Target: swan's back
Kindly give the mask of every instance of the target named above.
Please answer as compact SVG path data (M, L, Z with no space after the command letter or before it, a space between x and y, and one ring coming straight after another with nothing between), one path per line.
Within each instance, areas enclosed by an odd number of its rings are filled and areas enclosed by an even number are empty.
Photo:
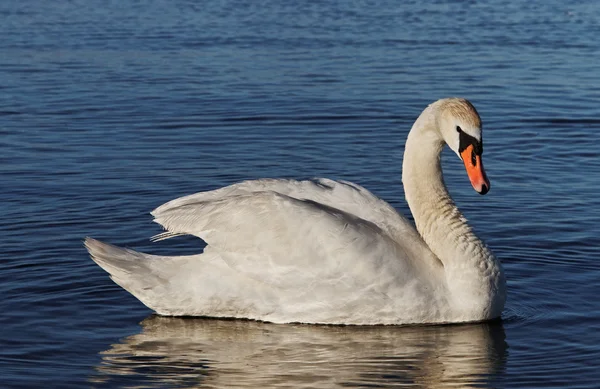
M190 204L224 200L230 198L253 194L261 192L273 192L303 201L312 201L317 206L324 206L339 210L373 223L387 233L390 237L401 236L403 240L407 238L405 234L414 234L416 240L418 235L410 223L391 206L363 187L347 181L335 181L330 179L320 178L312 180L262 179L245 181L215 190L193 194L172 200L155 209L151 214L158 220L162 214L178 207L185 206Z
M158 257L122 249L89 239L86 244L96 262L111 274L114 280L160 314L240 317L280 322L347 323L362 324L397 323L399 315L412 315L412 322L425 322L438 319L444 312L444 281L431 277L440 269L435 258L426 248L410 224L390 206L363 188L353 184L328 180L308 181L276 180L261 180L246 182L217 190L193 195L174 200L152 211L156 221L169 231L160 237L182 234L192 234L204 239L209 244L202 255L183 257ZM405 240L396 241L403 228L408 232Z

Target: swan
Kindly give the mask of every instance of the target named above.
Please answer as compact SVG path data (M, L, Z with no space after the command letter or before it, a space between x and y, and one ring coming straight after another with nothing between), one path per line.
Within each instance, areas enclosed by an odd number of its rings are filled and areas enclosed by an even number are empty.
M416 228L390 205L359 185L350 182L325 179L306 180L264 179L242 182L219 189L178 198L156 208L151 215L167 231L153 238L159 240L187 233L201 238L208 244L200 255L156 256L118 247L87 237L84 242L93 260L111 276L112 280L160 315L243 318L278 323L350 324L363 325L388 324L424 324L484 321L500 317L505 303L506 283L502 266L482 240L477 237L449 195L442 177L441 153L445 143L462 159L472 186L480 194L486 194L491 187L482 164L482 129L480 117L473 105L464 98L445 98L430 104L418 117L407 137L402 169L405 197L415 221Z

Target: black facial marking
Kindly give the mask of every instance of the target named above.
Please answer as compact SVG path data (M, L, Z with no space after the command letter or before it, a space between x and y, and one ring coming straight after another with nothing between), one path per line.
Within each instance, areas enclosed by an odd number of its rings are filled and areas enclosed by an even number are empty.
M461 130L459 137L460 141L459 142L459 153L462 153L469 145L473 145L473 148L476 155L481 155L483 151L483 147L482 143L475 138Z
M462 133L463 132L460 126L456 126L456 130L458 133Z

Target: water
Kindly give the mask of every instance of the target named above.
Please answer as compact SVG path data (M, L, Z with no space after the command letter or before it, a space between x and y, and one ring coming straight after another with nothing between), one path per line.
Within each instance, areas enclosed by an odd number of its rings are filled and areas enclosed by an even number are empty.
M0 386L9 388L222 387L360 387L364 386L594 388L600 379L600 310L597 281L600 277L600 163L597 146L600 142L599 5L591 0L537 3L521 0L408 2L386 1L317 2L235 1L19 1L0 2L0 172L1 256L0 265ZM171 198L248 179L263 177L327 177L358 182L409 215L402 193L400 172L404 140L413 120L429 102L452 94L467 97L476 105L484 121L485 165L493 186L488 196L475 195L460 163L450 152L444 154L445 179L456 202L504 264L508 279L508 302L501 322L475 325L365 328L275 325L242 321L159 318L115 284L88 257L81 240L87 235L143 251L176 254L197 252L198 241L189 237L153 244L147 238L161 231L147 212Z

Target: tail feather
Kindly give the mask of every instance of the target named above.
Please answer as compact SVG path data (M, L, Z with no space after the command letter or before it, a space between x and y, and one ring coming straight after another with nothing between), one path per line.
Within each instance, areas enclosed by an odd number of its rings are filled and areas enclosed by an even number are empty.
M92 259L103 269L109 273L113 281L137 297L141 299L142 295L146 293L160 285L164 285L167 281L162 275L152 270L152 265L157 262L153 260L155 256L119 247L87 237L83 243L89 252Z
M221 258L219 253L205 250L202 254L183 256L160 256L143 253L111 245L88 237L83 241L92 259L103 269L109 273L112 280L133 295L148 307L161 315L175 315L245 317L238 312L246 312L247 306L230 305L231 301L244 300L239 297L256 292L257 285L253 284L246 286L238 285L239 274L231 270Z
M198 279L205 273L203 264L210 263L210 259L203 254L170 257L147 254L109 244L88 237L83 241L92 259L103 269L109 273L112 280L136 297L149 308L163 315L174 315L189 314L197 283L202 281ZM207 260L202 262L201 258Z
M129 276L133 276L138 272L143 271L145 267L143 262L145 255L141 253L109 244L87 237L83 243L89 252L91 257L96 263L113 277L122 278Z

